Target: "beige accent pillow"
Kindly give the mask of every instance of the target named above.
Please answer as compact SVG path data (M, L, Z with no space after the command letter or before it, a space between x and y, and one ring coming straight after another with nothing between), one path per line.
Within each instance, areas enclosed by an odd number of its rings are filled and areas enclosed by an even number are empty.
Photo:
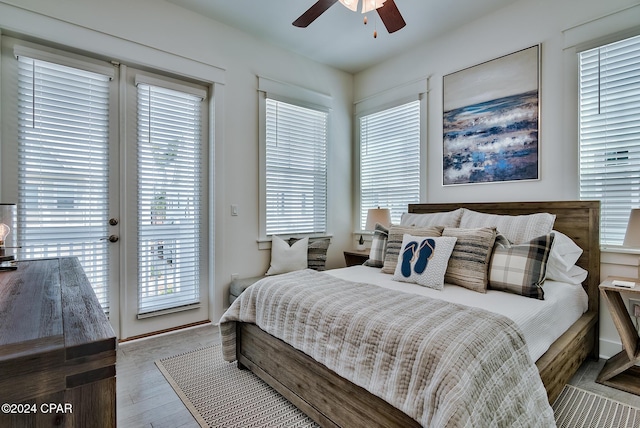
M438 226L425 227L401 226L393 225L389 228L389 233L383 266L381 270L382 273L394 274L397 266L399 253L402 247L403 235L407 234L424 237L437 237L441 236L443 228Z
M489 264L496 237L496 229L491 227L470 229L464 228L445 228L441 236L456 237L457 239L455 246L451 255L445 276L445 282L449 284L453 284L461 286L477 292L486 293L488 282L488 278Z

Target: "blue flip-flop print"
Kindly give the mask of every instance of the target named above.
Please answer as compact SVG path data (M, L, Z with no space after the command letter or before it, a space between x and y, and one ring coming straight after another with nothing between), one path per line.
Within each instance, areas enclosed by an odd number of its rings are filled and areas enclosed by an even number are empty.
M414 241L410 241L405 247L403 251L401 270L402 275L406 278L408 278L412 275L411 268L411 262L415 254L416 250L418 246L418 243Z
M435 249L435 241L432 239L425 239L421 244L419 249L418 258L416 262L414 267L414 271L419 274L422 274L425 270L428 264L428 262L431 258Z

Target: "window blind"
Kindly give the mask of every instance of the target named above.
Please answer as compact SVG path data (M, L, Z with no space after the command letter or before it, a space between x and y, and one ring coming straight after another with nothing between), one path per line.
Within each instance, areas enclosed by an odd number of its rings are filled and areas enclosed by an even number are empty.
M374 113L361 116L359 120L360 144L360 229L364 231L368 209L379 207L390 209L392 223L399 223L401 214L406 211L408 203L418 203L420 196L420 101L416 100L402 105Z
M105 311L109 311L107 242L100 239L107 236L108 206L108 164L109 76L22 56L18 56L18 160L18 236L21 247L19 257L24 259L69 256L78 257Z
M309 108L267 98L266 103L266 235L326 233L327 228L326 224L327 196L327 161L326 157L328 112Z
M147 84L137 84L138 176L138 288L139 294L138 315L199 303L199 259L201 204L201 179L200 154L202 129L201 118L202 98L188 93Z
M601 200L601 244L622 245L631 208L640 207L640 36L638 36L579 53L580 81L580 198Z

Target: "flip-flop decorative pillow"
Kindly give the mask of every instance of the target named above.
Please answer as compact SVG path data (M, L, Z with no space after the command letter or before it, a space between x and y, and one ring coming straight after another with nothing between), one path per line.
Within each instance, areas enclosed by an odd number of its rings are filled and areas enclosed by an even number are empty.
M393 278L395 280L404 282L415 283L423 286L440 290L444 285L444 278L448 263L450 257L456 242L457 238L453 237L423 237L404 234L401 249Z

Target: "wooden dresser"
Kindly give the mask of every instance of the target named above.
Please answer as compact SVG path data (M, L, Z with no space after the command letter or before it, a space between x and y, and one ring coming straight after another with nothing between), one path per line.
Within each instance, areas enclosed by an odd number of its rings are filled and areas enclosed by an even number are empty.
M18 262L18 268L14 271L0 272L0 406L0 427L116 427L116 421L116 337L77 258L56 258Z

